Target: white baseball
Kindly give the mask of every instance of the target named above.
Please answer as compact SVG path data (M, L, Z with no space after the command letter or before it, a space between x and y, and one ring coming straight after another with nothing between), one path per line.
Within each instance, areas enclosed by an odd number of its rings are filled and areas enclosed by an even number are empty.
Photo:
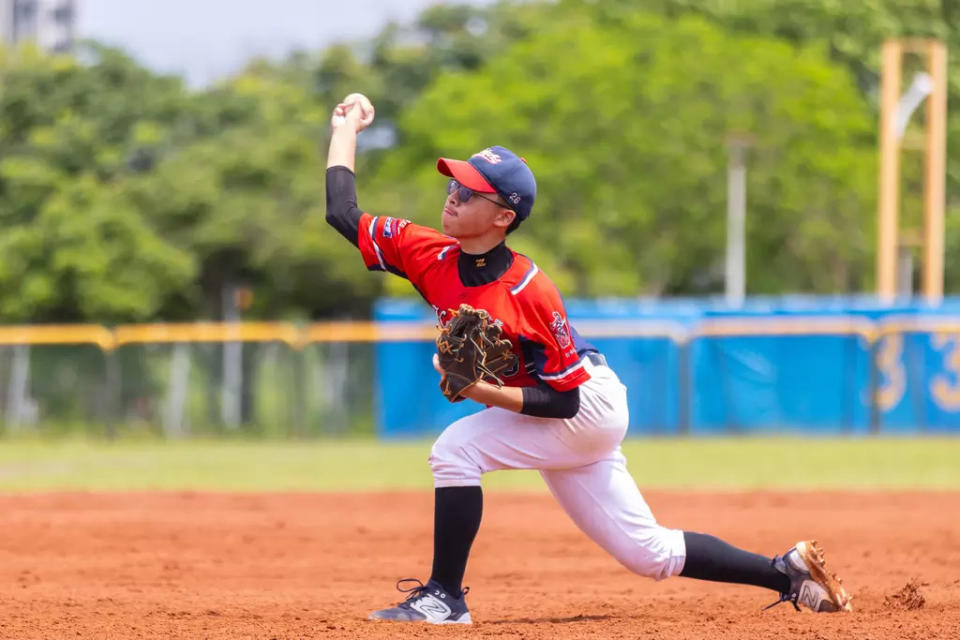
M351 93L343 100L342 104L347 105L359 105L362 115L362 123L364 128L368 127L374 121L375 111L371 101L363 93Z

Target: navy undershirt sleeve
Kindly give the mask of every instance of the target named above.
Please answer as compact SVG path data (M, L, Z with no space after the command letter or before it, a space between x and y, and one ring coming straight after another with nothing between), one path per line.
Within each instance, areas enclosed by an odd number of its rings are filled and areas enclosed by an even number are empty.
M348 168L344 166L335 166L327 169L326 174L326 221L355 246L358 246L358 230L362 211L358 208L354 173Z
M543 382L536 387L522 387L523 403L520 413L537 417L568 419L574 417L579 410L580 402L579 386L561 393Z

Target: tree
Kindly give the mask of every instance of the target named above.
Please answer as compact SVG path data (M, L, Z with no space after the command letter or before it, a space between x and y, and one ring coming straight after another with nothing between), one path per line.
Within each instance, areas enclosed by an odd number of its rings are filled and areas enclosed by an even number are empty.
M171 132L185 98L178 81L149 74L115 51L96 47L93 64L85 65L61 56L50 57L28 48L11 52L0 51L0 226L0 313L5 321L115 321L153 317L170 292L188 283L194 271L192 257L165 241L119 193L112 181L137 170L137 157L142 161Z
M947 149L956 149L960 142L960 67L955 62L956 51L960 51L960 6L953 0L872 0L868 2L842 2L799 0L655 0L644 4L645 10L673 18L692 15L700 16L732 32L773 37L801 45L821 45L828 50L831 58L849 69L856 79L862 94L874 110L874 133L877 127L881 44L885 38L937 38L944 40L954 60L948 67L948 118ZM960 246L960 154L948 154L945 289L955 289L960 285L960 259L953 249ZM901 227L919 232L923 224L921 197L923 176L919 154L907 149L902 160L903 194ZM609 20L616 20L635 11L635 3L625 0L599 0L590 11ZM904 67L905 84L921 67L918 56L907 56ZM561 0L559 11L582 12L582 4L575 0ZM923 118L915 115L912 129L917 129ZM871 273L867 283L871 289L873 277ZM872 235L873 223L867 229Z
M749 134L755 141L750 163L749 278L752 293L792 290L831 292L860 287L870 266L867 232L872 215L875 168L872 114L848 72L831 64L822 47L797 48L768 38L734 37L698 18L670 21L634 11L611 21L586 22L577 12L556 18L534 36L516 44L476 72L444 73L400 120L406 146L386 160L374 192L390 193L382 187L409 178L413 184L406 200L425 212L439 207L440 180L435 177L432 162L438 155L464 156L487 144L505 144L525 154L538 179L539 195L532 217L513 242L534 249L546 268L580 295L713 292L720 288L724 235L726 141L732 134ZM407 213L374 196L385 212Z

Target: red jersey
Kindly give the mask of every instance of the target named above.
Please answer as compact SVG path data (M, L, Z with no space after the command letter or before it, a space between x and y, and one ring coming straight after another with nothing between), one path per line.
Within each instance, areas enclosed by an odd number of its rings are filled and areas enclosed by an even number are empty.
M518 370L505 372L504 385L519 387L536 385L539 378L558 391L567 391L591 379L581 362L581 352L590 349L569 325L561 297L552 281L526 256L511 251L514 260L505 273L492 282L478 286L467 286L462 283L458 269L460 250L458 241L433 229L414 224L408 220L392 217L372 216L364 212L359 221L358 246L368 269L387 271L408 279L428 303L435 309L441 326L449 320L451 313L463 303L486 310L493 319L501 322L503 335L510 340L519 363Z

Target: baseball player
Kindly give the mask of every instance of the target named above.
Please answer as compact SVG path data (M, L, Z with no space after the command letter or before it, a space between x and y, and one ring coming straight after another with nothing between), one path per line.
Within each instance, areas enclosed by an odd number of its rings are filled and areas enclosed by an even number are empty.
M370 619L445 624L471 624L462 581L471 545L480 526L482 509L481 475L504 469L538 469L556 500L580 529L632 572L659 580L677 576L766 587L780 595L775 604L786 601L819 612L851 610L849 597L837 578L826 571L821 550L816 541L801 541L781 555L772 558L744 551L713 536L659 526L629 473L620 445L629 424L625 389L596 348L584 340L569 323L558 289L530 258L508 249L504 239L530 216L537 193L534 175L523 159L502 146L487 147L465 161L439 158L436 169L448 178L441 216L441 232L395 217L371 215L357 207L354 167L357 134L372 123L375 109L362 94L352 94L334 108L326 178L328 223L358 248L368 269L404 276L435 310L442 327L462 302L485 311L501 325L503 336L511 340L519 365L505 374L503 387L480 381L464 390L462 395L487 407L448 426L434 443L429 458L435 485L434 554L429 582L401 580L396 587L408 597L399 605L372 612Z

